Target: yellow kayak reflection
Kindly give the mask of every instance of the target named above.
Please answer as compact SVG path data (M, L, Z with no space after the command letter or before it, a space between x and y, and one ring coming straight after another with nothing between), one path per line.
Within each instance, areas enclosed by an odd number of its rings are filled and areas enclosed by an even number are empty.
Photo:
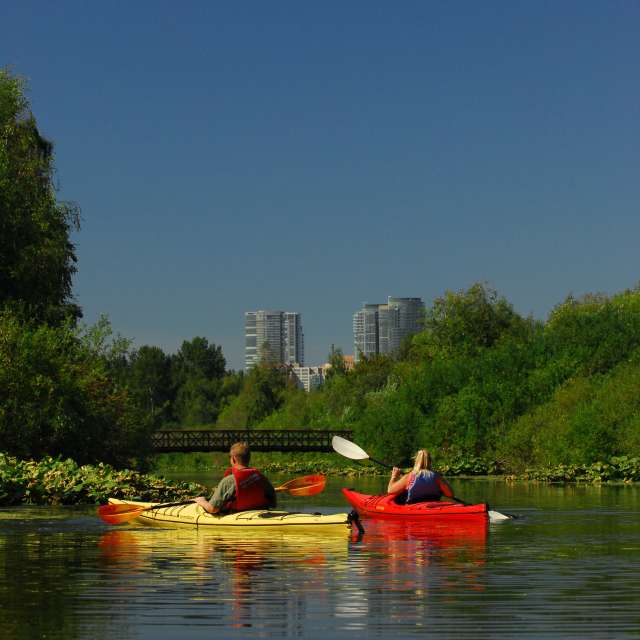
M257 603L264 601L265 579L270 583L273 572L294 571L304 578L304 590L319 593L326 591L330 576L347 572L350 538L344 531L326 528L320 534L301 531L226 528L222 531L188 528L127 527L109 530L102 535L99 544L103 567L114 582L114 589L120 593L131 590L131 597L139 595L141 579L146 588L157 589L162 585L171 584L171 593L178 591L187 592L192 601L226 604L233 625L242 625L255 616ZM215 588L216 594L212 601L212 592Z

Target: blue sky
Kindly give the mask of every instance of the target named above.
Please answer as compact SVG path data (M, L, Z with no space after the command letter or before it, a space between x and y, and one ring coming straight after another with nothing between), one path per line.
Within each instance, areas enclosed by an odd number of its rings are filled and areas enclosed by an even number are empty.
M639 282L640 192L640 84L638 80L640 4L633 2L301 2L188 3L162 2L61 2L12 1L0 7L0 64L29 79L32 108L43 133L55 142L60 198L78 202L83 211L83 226L76 238L79 266L74 291L89 323L106 312L116 331L140 344L155 344L170 352L198 334L222 346L230 367L243 367L243 315L246 310L273 308L302 312L308 364L322 363L332 343L352 353L352 315L363 302L384 302L387 296L422 296L427 304L443 293L486 280L521 313L543 318L570 293L617 292Z

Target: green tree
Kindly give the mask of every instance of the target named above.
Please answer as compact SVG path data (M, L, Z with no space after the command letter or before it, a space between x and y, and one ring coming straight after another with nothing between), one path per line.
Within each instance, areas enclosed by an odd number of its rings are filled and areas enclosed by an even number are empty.
M158 425L169 419L174 394L171 376L171 360L160 347L144 345L132 353L129 362L128 383L130 391L140 406L145 408L155 424Z
M30 111L23 81L0 69L0 307L9 305L23 317L58 324L67 316L78 318L81 314L79 307L72 302L72 277L76 270L75 248L70 239L71 231L79 229L79 209L74 205L57 201L54 183L53 145L40 134L35 119Z
M588 375L606 372L628 357L640 344L640 287L611 296L601 294L589 294L577 299L570 296L552 311L545 328L545 337L554 359L563 358L572 362L575 370Z
M196 337L189 341L184 341L176 355L172 359L172 373L176 386L180 386L189 379L196 377L207 379L221 379L225 373L226 362L221 347L209 343L205 337Z
M414 357L430 356L436 348L448 351L473 351L479 348L487 348L493 346L502 335L527 333L531 322L519 316L505 298L498 296L497 292L482 283L476 283L467 290L456 293L449 291L434 301L433 306L426 311L424 323L426 330L414 336L412 353Z
M187 426L191 426L215 422L222 403L222 380L225 374L226 361L223 355L221 347L211 344L203 337L196 337L189 341L184 341L179 350L171 359L171 366L175 397L173 412L175 419Z
M223 427L249 427L256 426L271 414L282 406L285 400L287 390L296 387L286 367L273 367L266 364L259 364L251 369L245 376L241 391L222 412L218 420L218 424Z
M179 388L175 399L174 412L182 426L195 426L215 423L219 414L222 397L221 391L223 382L218 378L208 379L202 376L195 376L187 379Z
M390 464L410 465L410 459L418 447L418 438L420 417L414 406L405 402L402 391L395 382L389 382L379 390L369 392L366 396L364 408L355 425L356 434L358 441L364 443L371 455Z
M0 312L0 441L5 452L24 458L40 458L45 455L70 457L80 463L103 461L119 466L128 466L141 463L150 450L149 438L153 425L128 392L110 373L112 360L120 358L123 342L109 339L110 327L103 322L89 331L79 332L68 323L53 327L45 324L26 323L8 311Z

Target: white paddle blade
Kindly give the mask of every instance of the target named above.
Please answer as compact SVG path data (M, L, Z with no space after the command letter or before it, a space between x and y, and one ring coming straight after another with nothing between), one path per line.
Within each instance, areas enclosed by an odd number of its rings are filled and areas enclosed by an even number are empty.
M496 511L490 510L488 513L490 521L491 522L499 522L512 519L511 516L505 515L501 513Z
M370 458L367 453L354 443L339 436L334 436L332 439L332 446L335 451L344 457L355 460L362 460Z

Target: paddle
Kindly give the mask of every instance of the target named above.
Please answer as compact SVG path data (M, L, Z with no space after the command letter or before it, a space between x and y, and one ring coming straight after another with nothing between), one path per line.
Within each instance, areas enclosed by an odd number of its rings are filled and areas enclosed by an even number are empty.
M308 475L291 480L275 488L275 492L285 492L295 497L316 495L324 490L327 478L323 475Z
M339 436L334 436L332 440L332 446L335 451L344 457L355 460L363 460L368 459L381 466L388 468L394 468L390 464L377 460L368 455L364 450L354 443ZM489 517L492 522L511 519L515 516L503 514L495 511L488 511ZM450 497L450 499L464 505L469 504L455 497Z
M177 506L182 506L194 503L193 499L186 501L160 504L148 507L137 506L129 503L101 505L97 511L98 516L105 522L109 524L120 524L128 522L134 519L144 512L149 510Z
M100 506L97 511L99 517L105 522L109 524L119 524L131 521L144 512L150 510L175 506L181 506L194 503L193 499L179 502L160 504L149 507L142 507L128 503L116 504L109 504ZM275 488L275 492L284 492L296 497L315 495L323 491L326 483L326 477L323 475L309 475L291 480Z

